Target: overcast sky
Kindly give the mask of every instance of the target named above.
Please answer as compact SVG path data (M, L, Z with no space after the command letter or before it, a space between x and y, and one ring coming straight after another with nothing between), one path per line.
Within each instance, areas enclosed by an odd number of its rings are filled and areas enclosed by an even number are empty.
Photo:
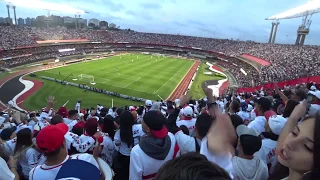
M247 40L252 40L260 42L267 42L271 27L271 22L263 19L306 3L311 0L89 0L40 0L69 6L91 12L82 16L87 19L95 18L119 25L122 28L130 28L137 31L166 33L208 37ZM284 20L280 21L276 42L279 43L288 43L292 44L295 42L297 29L303 18L296 18L298 19ZM320 45L320 13L314 15L312 19L311 31L306 40L306 44L315 44ZM17 18L35 17L38 15L45 15L48 13L44 10L40 10L23 7L17 7ZM0 1L0 16L6 17L7 13L5 3ZM52 11L51 14L65 16L73 16L72 14L64 13L60 13ZM26 2L29 0L20 0Z

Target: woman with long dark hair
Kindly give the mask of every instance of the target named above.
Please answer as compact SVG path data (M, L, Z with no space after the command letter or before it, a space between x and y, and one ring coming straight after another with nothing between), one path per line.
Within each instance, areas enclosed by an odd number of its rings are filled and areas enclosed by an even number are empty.
M29 173L31 169L37 166L41 157L41 154L36 148L33 144L32 137L33 139L32 131L28 128L24 128L17 133L17 140L16 145L14 151L14 157L18 158L18 163L21 167L21 172L23 177L27 179L29 178Z
M141 136L145 133L143 133L141 124L135 124L133 115L128 111L124 111L119 115L120 121L120 129L115 133L114 140L115 145L118 147L119 154L118 155L118 159L122 169L121 170L121 175L120 173L121 178L126 179L130 178L129 177L129 173L130 155L131 150L135 145L139 143L140 136Z
M101 156L100 156L103 160L107 162L110 167L112 167L113 163L113 159L115 148L113 141L113 139L115 132L114 120L112 116L110 115L108 115L104 117L103 122L103 132L105 133L103 137L102 148Z
M278 160L281 164L289 169L289 173L285 179L294 180L306 179L309 180L320 180L320 114L318 113L314 116L310 116L303 119L301 123L298 123L299 119L303 117L306 113L307 109L307 102L303 102L303 103L296 106L296 107L288 119L285 128L283 129L279 138L277 148ZM283 172L274 172L280 174ZM271 175L275 177L275 174Z

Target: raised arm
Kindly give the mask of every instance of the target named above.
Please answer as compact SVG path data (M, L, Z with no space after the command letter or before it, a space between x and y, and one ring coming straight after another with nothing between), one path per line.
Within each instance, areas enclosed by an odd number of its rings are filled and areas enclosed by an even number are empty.
M281 133L278 140L276 151L278 154L280 151L284 141L287 136L297 125L298 121L306 115L307 110L307 106L308 104L306 100L304 100L303 103L298 104L294 109L287 121L285 126L281 132Z

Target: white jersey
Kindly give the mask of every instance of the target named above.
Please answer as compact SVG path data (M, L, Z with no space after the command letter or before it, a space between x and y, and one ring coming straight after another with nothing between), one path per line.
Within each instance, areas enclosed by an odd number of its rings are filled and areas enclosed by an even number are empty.
M184 125L188 128L189 132L189 135L193 137L194 137L194 132L196 120L197 119L193 118L189 120L180 120L176 122L176 125L179 127L183 125Z
M72 148L75 148L76 151L83 153L88 151L95 143L95 139L89 136L81 141L78 135L71 132L67 132L64 137L65 137L66 142L66 146L69 152L70 152Z
M64 162L65 162L69 159L76 159L85 161L94 165L99 169L100 169L98 164L94 157L92 155L84 153L85 154L80 154L76 155L66 156L65 160L60 164L51 166L47 166L46 164L40 165L39 165L31 170L29 174L29 180L45 180L43 179L51 180L55 179L60 169Z
M273 170L273 169L277 162L277 158L276 151L277 141L274 141L270 139L263 139L262 141L262 145L259 151L254 154L254 156L258 157L266 163L269 169L269 170Z
M2 144L1 145L6 155L11 156L13 156L14 151L16 144L17 139L16 137L12 139L7 141Z
M122 155L129 156L132 148L139 143L140 139L140 137L144 135L145 134L142 129L142 125L140 124L135 124L132 126L132 130L134 142L133 146L128 147L127 143L121 141L120 134L120 129L116 131L114 138L114 142L116 146L119 146L119 151Z
M115 149L114 143L113 143L112 139L108 136L104 136L103 139L103 143L101 143L102 150L101 155L101 159L102 159L111 167L112 167L113 161L113 156Z
M33 148L29 148L25 153L25 154L20 157L19 161L18 161L22 168L22 172L25 178L28 178L29 174L29 173L32 169L38 165L39 165L40 159L42 158L42 154L35 149Z

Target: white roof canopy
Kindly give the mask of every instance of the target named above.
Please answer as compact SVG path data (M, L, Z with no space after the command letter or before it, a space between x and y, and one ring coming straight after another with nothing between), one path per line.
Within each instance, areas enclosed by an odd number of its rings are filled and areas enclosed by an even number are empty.
M320 12L320 0L316 0L309 2L305 4L289 10L279 14L272 16L268 18L265 19L267 20L272 20L289 19L296 18L308 15L311 15Z

